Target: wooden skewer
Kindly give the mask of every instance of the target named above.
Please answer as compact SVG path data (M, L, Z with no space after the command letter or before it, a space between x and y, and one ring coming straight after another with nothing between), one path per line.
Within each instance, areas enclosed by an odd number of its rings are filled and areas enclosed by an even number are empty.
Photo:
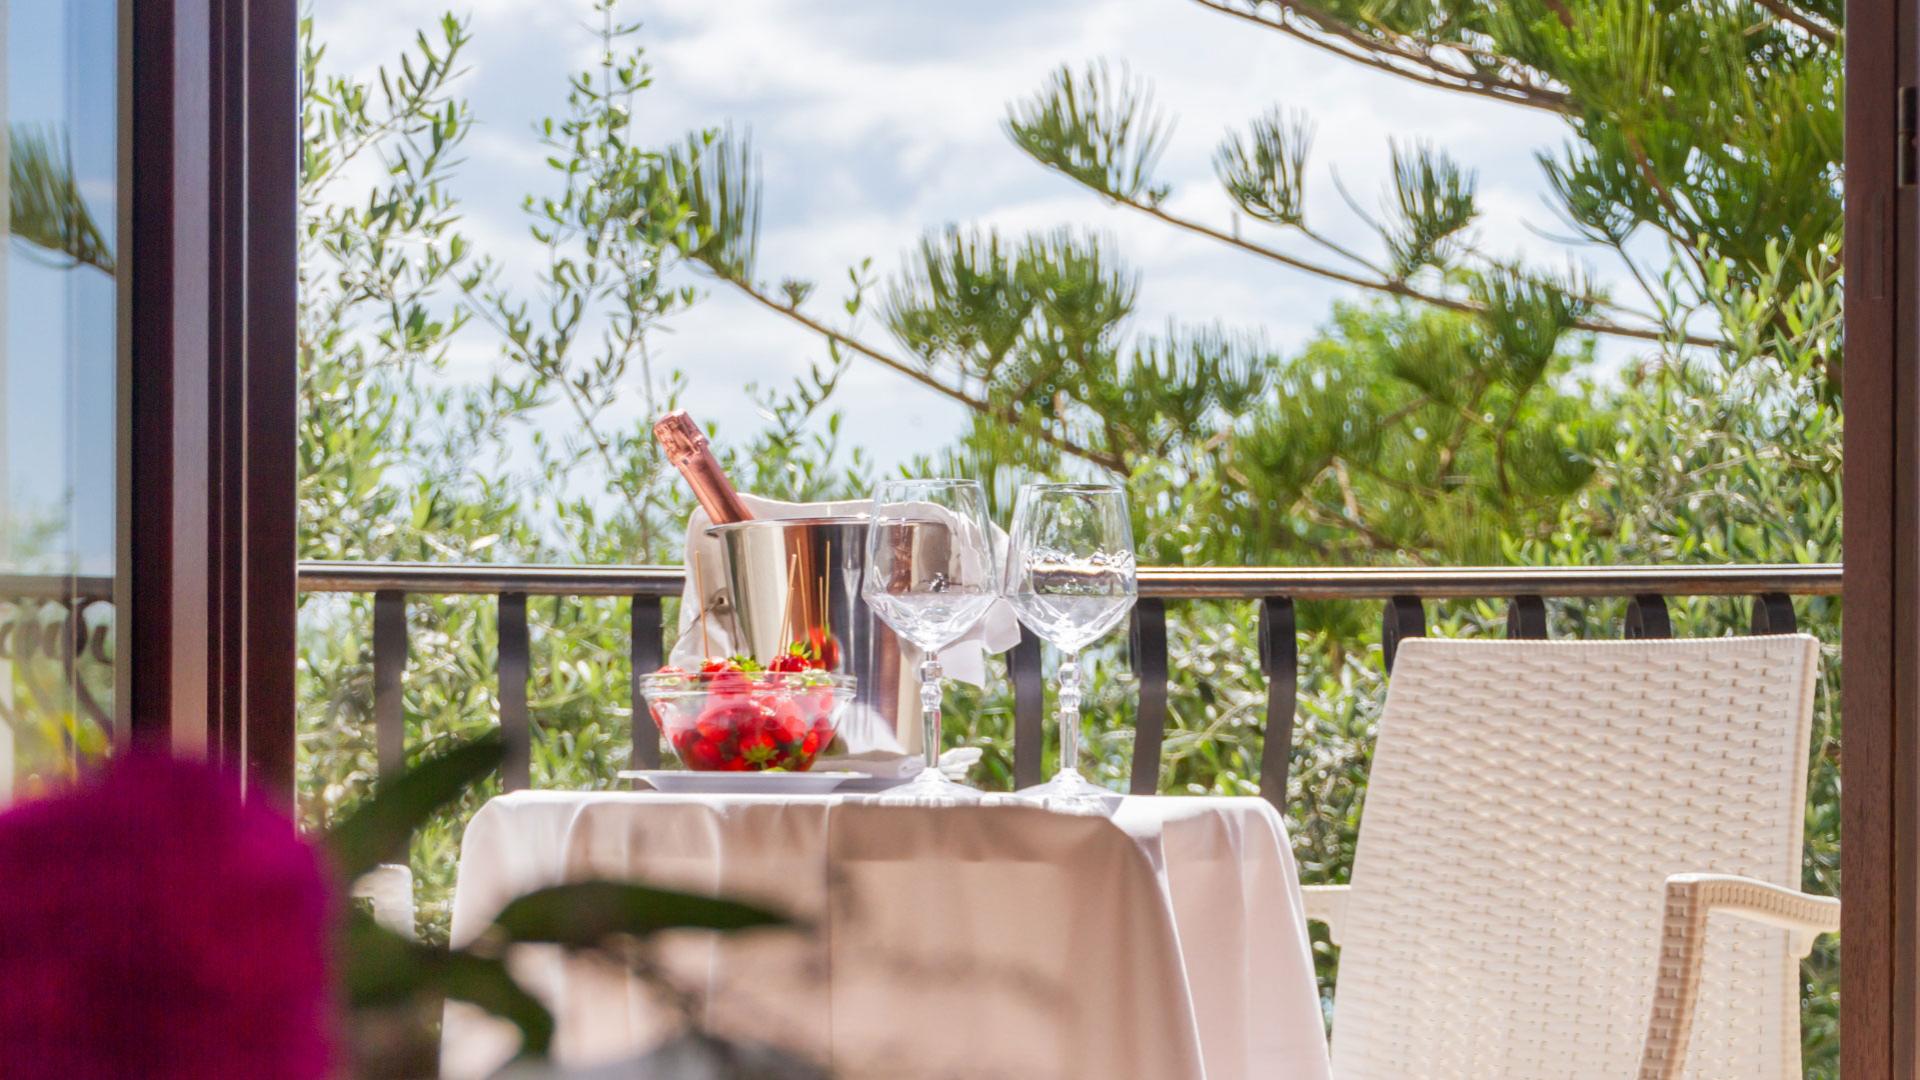
M789 631L793 593L797 585L796 578L799 553L797 551L791 554L787 575L786 588L784 592L782 617L779 632L781 636L779 648L786 649L793 640L789 635Z
M696 550L692 556L696 587L700 600L700 612L698 618L702 639L703 659L712 659L710 643L707 627L707 616L710 599L705 590L701 556Z
M829 602L829 581L833 566L833 545L829 540L826 550L826 563L819 581L819 620L823 635L822 657L817 658L824 660L824 642L830 621Z

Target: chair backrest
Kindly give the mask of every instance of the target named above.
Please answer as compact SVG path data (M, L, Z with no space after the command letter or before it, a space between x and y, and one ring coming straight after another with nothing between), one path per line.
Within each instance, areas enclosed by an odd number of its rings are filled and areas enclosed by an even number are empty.
M1619 642L1406 641L1400 646L1380 727L1345 912L1333 1023L1333 1075L1346 1080L1460 1078L1634 1077L1648 1019L1667 875L1686 871L1736 873L1795 888L1800 882L1807 754L1818 645L1810 636ZM1785 933L1714 916L1688 1063L1689 1076L1761 1079L1799 1076L1797 970Z

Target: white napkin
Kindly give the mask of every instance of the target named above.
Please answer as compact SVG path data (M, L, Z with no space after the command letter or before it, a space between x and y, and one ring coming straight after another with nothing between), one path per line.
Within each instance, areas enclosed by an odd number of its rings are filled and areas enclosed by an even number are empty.
M704 509L696 508L690 518L685 550L687 571L679 617L679 636L668 663L692 671L702 662L702 634L690 632L708 604L731 605L731 596L724 569L724 555L720 542L705 533L711 522ZM986 680L985 655L1007 651L1020 640L1020 628L1013 610L1004 600L996 600L979 622L938 657L946 677L980 687ZM799 504L742 494L741 498L756 519L866 516L871 510L870 499ZM726 619L710 619L704 635L714 656L730 656L735 649ZM1007 537L997 524L991 526L997 556L1005 550ZM697 552L707 595L702 598L693 568Z

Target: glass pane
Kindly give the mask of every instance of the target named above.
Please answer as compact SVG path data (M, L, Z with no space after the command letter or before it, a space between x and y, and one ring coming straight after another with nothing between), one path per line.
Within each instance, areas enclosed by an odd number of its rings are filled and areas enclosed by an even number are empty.
M0 95L6 126L0 137L9 207L4 262L0 264L0 524L0 783L0 798L23 793L67 775L81 762L105 751L112 725L112 584L115 571L115 394L117 355L117 14L115 0L0 0L4 66Z

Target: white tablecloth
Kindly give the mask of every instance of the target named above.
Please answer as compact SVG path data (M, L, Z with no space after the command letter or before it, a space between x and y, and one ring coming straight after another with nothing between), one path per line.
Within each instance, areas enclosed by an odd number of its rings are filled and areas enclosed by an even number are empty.
M703 1000L703 1023L719 1033L781 1042L830 1065L838 1077L1205 1078L1325 1078L1327 1053L1297 877L1281 818L1264 801L1252 798L1128 797L1112 819L1058 815L1026 807L912 808L870 805L857 797L794 798L537 791L506 795L485 805L466 830L451 926L455 944L469 942L514 895L561 881L605 877L723 894L771 905L811 923L812 933L760 932L728 940L689 934L662 945L663 964ZM516 971L556 1014L555 1060L586 1066L632 1056L670 1033L674 1015L619 969L528 947L515 958ZM513 1031L461 1005L452 1005L444 1029L443 1066L447 1076L483 1076L513 1053Z

